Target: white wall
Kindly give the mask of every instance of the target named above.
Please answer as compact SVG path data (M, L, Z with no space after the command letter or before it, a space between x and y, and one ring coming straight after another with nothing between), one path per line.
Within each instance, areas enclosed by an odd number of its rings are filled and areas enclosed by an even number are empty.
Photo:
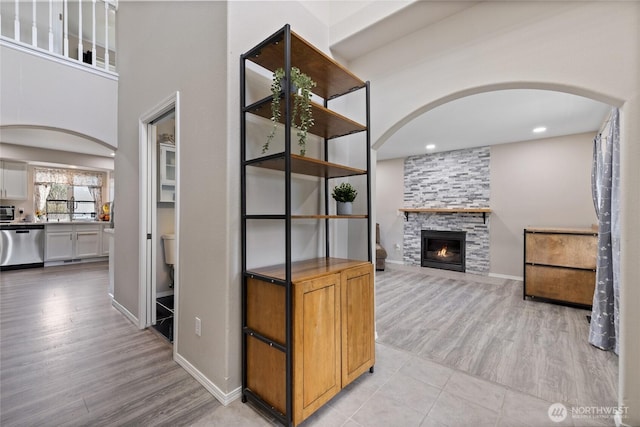
M591 169L594 134L588 133L563 137L491 146L491 196L490 237L491 273L523 278L523 229L528 226L575 227L589 228L597 222L591 195Z
M179 358L186 361L224 395L237 387L239 374L228 375L228 334L239 334L239 325L229 325L227 314L229 283L226 272L233 258L227 249L228 208L225 202L229 190L226 184L228 147L227 128L227 66L227 4L222 2L121 2L118 9L119 67L120 72L118 130L120 145L116 159L115 242L115 300L133 314L138 317L139 267L138 263L139 225L139 141L138 129L140 117L176 91L180 91L180 132L178 144L180 173L178 177L180 222L176 231L179 236L179 293L176 352ZM197 316L202 320L202 337L195 336L193 319Z
M387 250L387 261L403 263L403 237L405 217L397 210L404 206L404 159L381 160L376 163L376 203L375 208L376 220L380 225L381 244Z
M94 138L114 148L118 148L117 129L117 102L118 82L116 77L90 71L86 67L69 65L64 61L22 52L4 43L0 48L0 73L1 77L0 82L0 122L3 126L14 125L50 127L74 132Z
M464 95L500 88L534 88L566 91L622 107L622 229L621 340L619 405L629 407L627 423L634 426L640 423L640 330L631 326L640 323L640 288L634 285L640 275L640 225L634 212L640 211L640 196L635 183L640 182L640 169L636 166L640 159L640 123L636 119L640 114L640 3L636 2L483 2L354 60L349 66L356 73L372 80L372 107L375 147L380 146L392 133L414 117L440 104Z

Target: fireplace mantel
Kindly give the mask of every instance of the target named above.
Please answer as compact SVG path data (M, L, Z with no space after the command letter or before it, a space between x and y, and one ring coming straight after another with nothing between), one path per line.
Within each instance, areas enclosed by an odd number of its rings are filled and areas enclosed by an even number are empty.
M491 212L491 208L448 208L444 207L442 208L402 208L398 211L403 212L407 221L409 217L409 213L461 213L478 214L482 214L483 222L486 223L486 215Z

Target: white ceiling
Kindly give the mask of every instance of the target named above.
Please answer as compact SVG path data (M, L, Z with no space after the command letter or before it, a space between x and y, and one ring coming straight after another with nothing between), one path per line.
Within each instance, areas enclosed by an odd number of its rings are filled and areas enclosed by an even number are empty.
M378 160L399 158L431 152L445 151L554 137L587 132L597 132L611 109L609 105L586 98L561 92L522 89L524 90L505 90L483 93L462 98L437 107L412 120L390 137L377 151ZM540 126L547 127L547 132L533 133L533 129ZM437 147L430 151L424 147L428 144L433 144Z
M408 123L393 135L378 149L377 156L379 160L398 158L426 153L425 145L436 144L434 152L546 138L586 132L596 132L610 110L610 106L587 98L559 92L536 90L503 90L469 96L447 103L425 113ZM408 3L396 12L370 24L360 30L337 41L331 46L331 50L346 61L353 60L418 30L435 24L476 5L478 1L413 1ZM547 132L539 134L531 133L536 126L547 126Z
M112 157L113 149L93 140L87 138L80 135L54 129L33 127L7 126L0 129L0 140L4 143L55 150L93 155L105 157Z

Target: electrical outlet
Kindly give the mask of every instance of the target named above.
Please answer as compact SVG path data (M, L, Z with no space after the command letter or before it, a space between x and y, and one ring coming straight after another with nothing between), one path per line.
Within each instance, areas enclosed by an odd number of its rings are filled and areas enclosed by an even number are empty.
M195 333L197 336L201 336L201 320L199 317L195 317Z

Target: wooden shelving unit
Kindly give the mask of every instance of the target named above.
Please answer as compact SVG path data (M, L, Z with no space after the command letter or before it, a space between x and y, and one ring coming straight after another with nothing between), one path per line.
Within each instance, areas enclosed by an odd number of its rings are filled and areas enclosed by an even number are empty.
M241 56L241 226L243 282L242 289L243 402L250 401L269 413L286 426L298 425L364 372L373 370L375 359L371 208L369 83L363 81L296 34L287 25ZM246 61L254 63L273 73L278 68L288 70L295 66L317 83L313 93L323 98L325 105L313 104L314 125L308 132L324 139L324 153L321 159L293 154L290 110L285 102L281 102L281 122L284 128L284 151L247 160L247 114L271 120L271 97L246 104ZM282 264L247 269L247 221L284 222L285 253ZM284 181L285 203L280 214L259 214L247 212L247 168L265 169L280 172ZM332 257L330 253L330 220L366 220L368 240L367 253L362 259L344 259ZM366 190L359 189L359 197L366 197L366 212L353 215L329 214L329 184L332 179L365 176ZM325 230L325 253L313 258L300 261L292 261L292 222L314 221ZM323 212L308 214L292 214L292 182L302 176L317 177L323 198ZM329 161L329 144L342 143L340 137L361 133L367 168L362 169ZM362 124L331 110L328 105L330 100L356 90L366 90L366 123ZM290 85L284 84L282 99L294 100ZM291 76L286 71L285 80Z

